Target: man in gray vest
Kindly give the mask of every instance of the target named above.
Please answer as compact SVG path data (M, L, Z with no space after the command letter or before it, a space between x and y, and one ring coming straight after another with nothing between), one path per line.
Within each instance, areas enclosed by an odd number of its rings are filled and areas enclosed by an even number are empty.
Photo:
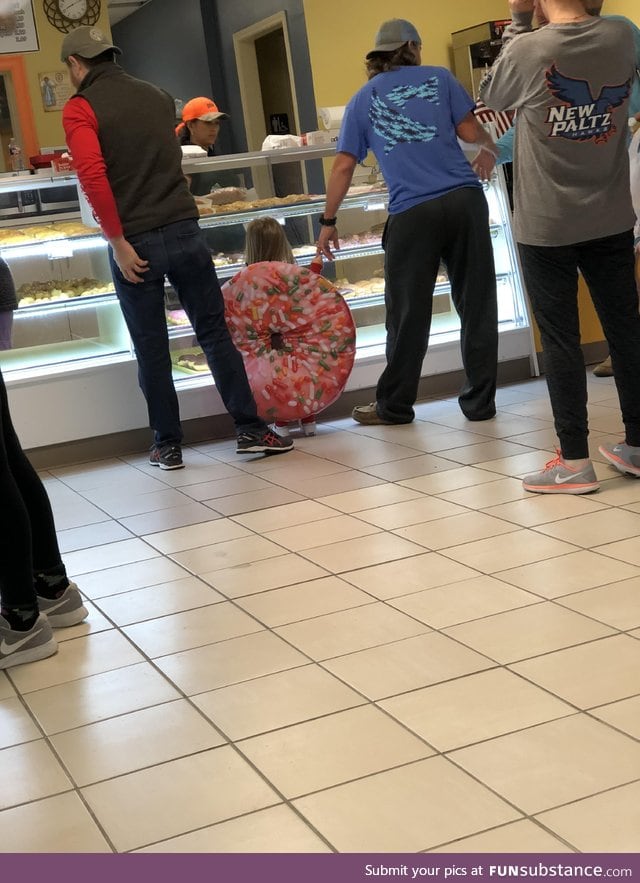
M524 489L538 493L590 493L599 487L589 456L585 362L581 351L577 298L578 269L585 278L609 345L625 428L625 442L601 445L600 453L622 472L640 476L640 319L634 275L633 229L635 218L631 201L627 139L629 97L635 73L635 54L631 30L625 22L604 20L588 14L581 0L537 0L549 25L511 39L479 88L482 100L495 110L518 109L515 137L515 230L528 292L542 336L545 370L560 448L558 455L542 471L524 478ZM509 0L513 14L534 10L534 0Z
M223 299L210 254L198 225L198 211L181 168L181 151L174 132L175 105L168 93L126 74L114 61L119 51L99 28L79 26L64 38L61 54L77 92L65 105L62 122L80 182L110 247L109 252L115 289L135 348L138 364L140 386L146 398L154 440L149 462L165 470L183 467L178 402L173 382L164 303L165 277L171 282L189 318L224 403L236 426L238 453L279 453L292 449L292 443L271 431L258 415L241 356L233 345L225 321Z

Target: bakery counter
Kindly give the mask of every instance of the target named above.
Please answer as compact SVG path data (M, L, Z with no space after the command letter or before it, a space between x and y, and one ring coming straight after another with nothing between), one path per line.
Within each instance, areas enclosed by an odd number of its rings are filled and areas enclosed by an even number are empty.
M11 393L16 422L26 445L31 448L142 430L146 438L148 419L142 395L136 392L136 360L111 279L107 245L98 228L84 225L76 214L65 217L20 218L0 226L0 254L10 266L21 303L14 315L13 349L0 352L0 364ZM272 157L249 157L250 174L244 174L243 157L211 158L184 171L188 174L239 169L238 186L198 198L200 218L221 283L244 269L242 226L259 217L298 218L286 227L298 265L309 266L316 252L317 218L324 208L324 174L320 164L307 169L305 162L333 155L333 147L318 151L294 151ZM339 215L339 245L334 262L324 264L323 275L334 281L352 310L357 329L356 362L347 390L368 390L374 387L384 362L385 319L382 235L387 217L388 191L363 176L350 190ZM528 317L520 279L504 183L500 174L486 189L499 285L501 360L520 360L532 352ZM171 287L167 287L165 305L170 350L182 416L187 421L223 414L223 407L192 329ZM427 376L461 370L456 317L446 273L441 270L435 291L431 346L422 373ZM272 163L299 162L306 174L268 180ZM38 189L38 176L31 176L28 189ZM212 180L231 181L221 174ZM237 231L224 229L237 224Z

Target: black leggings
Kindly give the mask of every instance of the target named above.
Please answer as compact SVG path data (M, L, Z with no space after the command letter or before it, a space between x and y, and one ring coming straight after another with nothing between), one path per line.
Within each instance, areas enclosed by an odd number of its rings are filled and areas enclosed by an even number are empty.
M588 458L587 386L584 357L581 349L578 305L578 269L584 277L609 346L626 435L627 444L640 447L640 318L634 274L633 232L627 232L587 242L557 247L519 245L525 282L541 336L544 355L544 367L556 429L563 457L567 459Z
M6 388L0 371L0 598L3 607L27 608L36 605L36 595L34 587L34 571L41 572L60 566L61 560L51 506L44 486L22 449L11 420Z

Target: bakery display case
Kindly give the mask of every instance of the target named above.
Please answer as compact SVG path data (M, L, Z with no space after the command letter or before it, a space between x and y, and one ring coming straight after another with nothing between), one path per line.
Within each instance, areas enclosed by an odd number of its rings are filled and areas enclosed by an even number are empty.
M14 315L11 349L0 351L0 365L7 377L14 373L36 375L54 368L69 369L98 360L131 357L131 348L115 296L108 263L106 245L97 228L86 226L80 219L76 179L73 175L24 175L0 177L0 199L20 205L36 206L36 211L15 212L0 226L0 256L8 264L15 284L19 305ZM65 201L57 202L62 192ZM75 199L69 197L70 190L75 193Z
M85 226L78 211L52 214L46 193L77 186L73 175L38 175L0 177L0 195L27 194L25 198L4 200L28 205L29 210L0 220L0 256L10 265L20 302L14 316L12 349L0 352L0 365L5 374L24 378L135 359L113 288L105 243L98 228ZM185 158L183 167L195 193L203 228L221 284L244 267L244 233L247 222L262 216L273 216L283 225L298 263L309 264L314 257L319 215L324 205L325 160L334 155L332 146L280 150L202 159ZM340 246L334 263L325 263L323 274L335 282L351 308L357 329L358 360L368 355L380 357L384 350L384 286L382 236L385 224L388 193L375 168L360 166L341 209L339 223ZM501 171L484 187L489 205L499 294L499 318L501 330L528 329L529 321L510 227L508 201ZM176 382L191 385L209 373L188 320L171 288L167 285L166 306L168 335ZM441 267L435 293L431 343L458 341L459 321L451 300L446 268Z
M234 186L218 187L208 196L199 188L200 225L204 227L220 281L231 278L245 265L241 247L225 248L225 231L240 228L256 217L273 216L283 224L298 264L309 264L315 255L314 243L319 229L317 219L324 205L324 167L313 161L333 157L334 147L283 150L188 161L184 170L197 181L199 174L215 183L222 174L236 173ZM387 214L388 192L375 167L360 165L339 213L340 250L335 253L335 263L325 263L323 274L335 282L352 310L358 334L358 358L381 353L385 337L384 279L382 237ZM515 246L511 233L509 201L502 170L498 168L492 180L484 185L489 211L497 279L500 331L529 330L530 324ZM186 318L175 298L169 295L167 303L171 342L177 376L207 371ZM434 298L431 345L459 338L460 322L452 302L446 268L442 266L438 275ZM295 181L295 172L301 168L307 173L297 180L306 181L305 193L283 192L277 188L282 180ZM529 355L533 363L535 356L529 334ZM282 172L289 166L293 167L287 175Z

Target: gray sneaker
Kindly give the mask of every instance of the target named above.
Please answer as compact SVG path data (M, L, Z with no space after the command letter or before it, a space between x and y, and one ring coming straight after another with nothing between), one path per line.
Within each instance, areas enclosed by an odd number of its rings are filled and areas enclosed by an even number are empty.
M89 611L85 608L77 585L70 581L68 586L60 597L51 600L38 595L38 604L41 613L46 615L49 623L52 628L70 627L79 624L87 618Z
M584 494L593 492L598 490L600 485L597 479L591 462L581 470L577 470L565 464L558 451L558 456L546 464L543 470L525 477L523 481L523 488L527 491L535 493L560 494Z
M599 446L599 452L617 469L623 473L635 476L640 476L640 447L631 446L623 442L616 444L607 444Z
M57 643L53 635L50 624L45 616L40 615L29 631L23 631L12 629L9 623L4 617L0 615L0 669L5 669L15 665L32 662L51 656L57 652Z

